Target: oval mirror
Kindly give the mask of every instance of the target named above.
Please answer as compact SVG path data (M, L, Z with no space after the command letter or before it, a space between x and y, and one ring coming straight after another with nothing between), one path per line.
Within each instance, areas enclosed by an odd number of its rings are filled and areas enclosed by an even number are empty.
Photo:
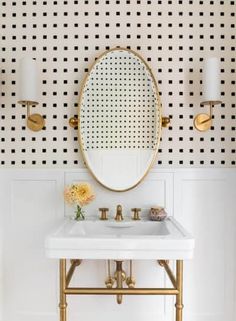
M161 132L161 105L156 82L151 70L142 57L133 51L121 48L116 48L106 52L97 59L90 70L83 84L80 96L79 107L79 140L84 160L87 166L97 181L107 188L117 191L124 191L134 187L146 176L154 161L157 153Z

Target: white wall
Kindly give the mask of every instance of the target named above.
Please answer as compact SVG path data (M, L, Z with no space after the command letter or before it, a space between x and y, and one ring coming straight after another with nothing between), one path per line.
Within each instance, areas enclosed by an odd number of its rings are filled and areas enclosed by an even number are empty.
M158 81L163 107L163 114L172 116L171 127L163 131L157 163L160 170L153 171L140 187L125 194L114 194L97 186L97 199L90 207L91 211L105 204L114 210L117 203L124 204L127 209L133 206L149 207L151 203L161 203L196 236L196 254L194 260L185 264L185 321L236 321L235 249L236 221L234 212L236 195L235 152L235 70L233 65L235 57L235 1L157 1L110 1L35 1L0 1L1 13L1 66L0 81L1 110L0 125L1 129L0 154L0 316L1 321L57 321L58 288L57 283L57 262L45 259L43 245L44 236L61 216L72 213L70 208L64 208L62 197L63 185L75 179L90 179L85 170L77 169L67 172L66 167L83 167L77 139L77 132L68 126L68 118L77 113L78 97L82 80L95 58L109 47L129 46L143 56L149 63ZM113 297L71 298L69 321L84 319L85 321L114 319L159 320L170 321L172 316L169 307L172 300L150 297L127 297L122 306L117 306ZM26 109L17 105L17 80L19 58L29 56L36 58L40 68L40 93L39 104L34 111L46 116L46 129L37 133L29 131L25 124ZM215 55L221 59L221 89L223 105L214 107L214 126L208 132L202 133L193 129L193 116L200 112L207 112L207 108L200 108L202 69L204 58ZM164 282L163 271L153 262L136 262L135 271L138 281L151 284L154 278L160 283ZM104 278L104 262L86 262L81 267L82 282L102 283ZM173 169L172 167L189 167L193 169ZM30 167L46 170L29 170ZM53 167L59 170L47 170ZM3 247L3 261L1 254Z
M168 213L175 216L183 225L193 233L196 239L195 259L185 263L184 311L185 321L234 321L236 317L235 308L236 279L235 274L236 267L235 244L236 217L234 211L236 183L236 174L234 169L188 170L153 170L144 181L136 189L123 193L116 193L107 191L95 183L85 169L67 171L61 170L0 170L1 221L3 221L1 237L3 246L3 259L0 268L3 272L3 276L1 289L4 293L1 304L2 321L58 321L58 273L57 262L45 258L43 245L45 236L57 221L64 216L64 209L62 193L64 185L73 181L90 180L95 187L97 198L86 210L97 215L97 207L108 206L114 216L115 206L121 202L127 214L132 206L139 206L146 209L152 205L157 204L166 206ZM104 321L126 319L154 321L162 320L169 321L173 316L173 299L161 297L125 297L122 305L118 307L114 297L75 297L69 299L69 320ZM167 283L163 270L153 261L137 261L134 267L137 286L162 286ZM74 282L87 286L102 286L106 275L104 261L84 261L80 268ZM66 208L65 213L69 215L74 211L70 208Z

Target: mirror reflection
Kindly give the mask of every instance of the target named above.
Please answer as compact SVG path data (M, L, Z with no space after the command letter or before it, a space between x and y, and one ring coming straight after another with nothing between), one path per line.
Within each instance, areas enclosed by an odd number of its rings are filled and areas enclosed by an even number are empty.
M155 79L150 69L144 60L137 53L126 49L116 48L105 53L96 60L84 82L80 96L79 109L79 137L82 153L86 164L95 178L103 185L111 190L122 191L129 189L135 186L144 178L154 161L157 153L158 145L160 139L161 125L161 104Z

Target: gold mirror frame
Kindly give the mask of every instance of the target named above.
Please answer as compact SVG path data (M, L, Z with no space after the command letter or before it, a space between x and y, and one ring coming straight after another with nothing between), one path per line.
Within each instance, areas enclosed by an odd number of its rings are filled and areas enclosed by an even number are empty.
M79 96L78 113L78 118L77 122L73 116L70 120L71 127L75 127L75 121L78 126L78 139L84 163L88 169L94 179L105 188L111 191L120 192L124 192L130 190L134 188L142 182L152 167L156 160L159 145L161 136L161 131L162 127L168 127L163 124L163 120L168 119L168 124L170 119L166 117L162 117L162 106L158 88L156 80L152 71L150 67L141 55L130 49L125 48L121 47L115 47L104 52L96 59L89 69L89 70L83 81ZM152 79L155 89L156 101L157 99L156 108L156 114L159 114L159 126L156 126L157 130L156 132L157 138L156 147L153 151L153 155L152 160L150 164L140 180L130 187L125 189L114 189L107 186L98 179L88 164L86 156L84 151L83 146L80 128L80 117L82 101L85 86L90 75L95 65L99 63L104 56L113 51L126 51L131 53L139 59L144 64Z

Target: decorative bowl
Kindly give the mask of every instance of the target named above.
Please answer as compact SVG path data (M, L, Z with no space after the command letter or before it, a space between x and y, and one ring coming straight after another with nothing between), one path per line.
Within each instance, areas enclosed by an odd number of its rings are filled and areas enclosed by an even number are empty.
M150 220L155 221L163 221L167 216L167 214L164 208L162 207L152 207L150 210Z

